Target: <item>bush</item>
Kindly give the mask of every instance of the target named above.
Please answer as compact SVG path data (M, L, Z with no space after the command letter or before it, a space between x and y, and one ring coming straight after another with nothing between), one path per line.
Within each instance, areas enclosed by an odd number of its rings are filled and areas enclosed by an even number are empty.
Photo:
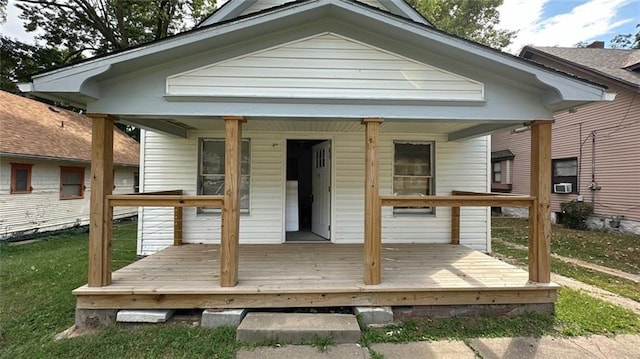
M593 214L593 206L589 203L574 201L570 201L572 202L561 203L560 207L563 214L562 223L565 228L576 229L587 229L587 225L586 221L589 215Z

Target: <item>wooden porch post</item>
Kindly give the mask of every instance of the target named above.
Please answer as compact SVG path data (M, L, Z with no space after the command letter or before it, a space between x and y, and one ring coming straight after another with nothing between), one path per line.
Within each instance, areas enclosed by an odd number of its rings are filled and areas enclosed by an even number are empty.
M536 120L531 123L531 164L530 195L537 197L534 206L530 208L529 239L529 280L537 282L550 283L550 249L551 231L550 206L551 184L551 137L553 120Z
M91 186L90 203L89 263L88 276L88 287L101 287L111 284L111 243L113 210L107 203L105 197L112 194L113 186L113 130L115 118L106 114L87 114L92 120Z
M240 214L239 192L240 190L240 167L242 135L242 123L245 121L243 117L229 116L222 118L225 122L225 178L224 201L222 211L222 230L220 250L220 260L221 264L220 275L220 285L223 287L232 287L236 285L238 281L239 226Z
M365 164L365 200L364 237L364 251L365 269L364 280L365 284L370 285L380 284L381 280L381 206L379 196L379 136L380 126L384 119L371 118L373 119L363 119L362 122L366 127Z

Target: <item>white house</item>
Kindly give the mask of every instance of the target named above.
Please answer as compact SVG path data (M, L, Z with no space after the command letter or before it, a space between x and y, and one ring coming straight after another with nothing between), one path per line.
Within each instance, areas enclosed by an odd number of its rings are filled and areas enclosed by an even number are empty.
M404 305L554 303L557 287L549 282L549 187L551 120L553 114L611 98L602 87L437 30L402 0L357 2L351 0L253 1L231 0L191 31L37 75L20 88L37 96L69 102L86 109L94 122L94 193L88 286L77 289L78 309L147 308L206 308L345 305ZM530 196L475 196L490 191L490 132L525 124L532 127L532 182ZM499 202L531 208L531 258L529 274L477 252L490 250L490 206ZM141 190L155 195L113 196L105 176L110 170L110 130L117 119L146 129L141 140ZM123 206L140 206L139 254L152 254L123 272L110 273L108 209ZM158 193L182 189L183 196ZM153 277L144 273L154 267Z
M0 151L0 240L11 240L44 232L89 224L91 136L91 121L85 116L0 90L0 126L1 130ZM120 131L115 131L115 165L113 173L115 193L130 193L136 190L138 178L139 144ZM115 213L116 218L135 215L136 211L129 208L118 208Z

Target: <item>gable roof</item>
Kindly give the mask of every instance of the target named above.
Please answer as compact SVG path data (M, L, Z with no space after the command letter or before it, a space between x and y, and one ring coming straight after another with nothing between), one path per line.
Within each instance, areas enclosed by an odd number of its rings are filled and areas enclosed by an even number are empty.
M2 136L0 143L0 154L63 160L87 162L91 160L92 122L90 118L71 111L65 110L0 90L0 125ZM114 134L114 164L130 166L139 166L139 144L134 140L116 128Z
M593 48L542 47L532 46L526 46L521 52L520 56L527 58L531 58L534 54L550 58L582 69L635 87L640 89L640 72L631 70L640 65L640 49L633 49L629 50L619 49Z
M294 2L304 2L309 0L229 0L197 25L195 26L200 27L210 25L221 22L231 20L240 16L255 4L261 1L272 6L264 6L264 11L281 6L285 6ZM434 26L412 7L403 0L372 0L371 2L377 2L385 8L375 8L381 10L409 19L416 22L430 26ZM365 6L374 7L366 3L365 0L350 0L348 1L358 2ZM247 15L254 15L263 11L259 11Z
M305 35L291 30L316 27L325 32L329 28L345 29L355 32L384 47L397 49L420 61L426 62L439 59L443 64L455 59L463 66L491 74L541 94L542 103L548 111L557 112L585 105L595 101L601 101L611 99L603 87L568 75L483 45L451 35L431 27L352 0L307 0L283 5L258 14L201 27L181 34L65 67L34 75L31 83L20 85L21 90L58 101L67 101L78 107L82 107L101 99L100 85L102 81L159 66L184 61L185 57L194 56L215 50L230 53L239 49L240 45L261 36L286 35L291 38Z

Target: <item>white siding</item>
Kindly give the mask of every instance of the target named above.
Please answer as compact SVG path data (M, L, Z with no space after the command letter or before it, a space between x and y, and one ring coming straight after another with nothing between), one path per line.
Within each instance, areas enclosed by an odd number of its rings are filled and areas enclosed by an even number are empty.
M251 139L251 214L241 216L240 243L282 243L284 235L284 163L286 139L331 139L333 168L332 181L332 241L336 243L361 243L363 239L364 132L303 131L304 121L288 121L287 129L280 132L271 132L244 130L243 137ZM392 193L392 148L394 140L435 141L436 167L436 191L438 195L448 195L453 190L487 191L487 143L486 137L460 142L446 142L446 136L416 132L415 134L399 133L383 133L381 137L381 194ZM183 189L188 194L197 194L198 137L224 138L223 131L190 131L188 139L178 139L148 132L144 142L144 191ZM438 208L435 215L417 216L394 216L388 207L383 213L383 242L399 242L446 243L450 241L450 209ZM149 254L172 243L172 210L153 209L143 211L141 254ZM195 208L185 209L184 242L218 243L220 236L220 216L197 214ZM487 209L462 209L461 243L479 250L487 250ZM335 121L335 128L342 126L341 121Z
M90 168L88 164L19 158L0 157L0 240L25 233L43 232L71 227L78 225L87 225L89 221L90 197ZM84 182L85 188L83 199L60 200L60 166L85 167ZM10 194L11 168L11 163L21 163L32 164L31 185L33 189L30 194ZM114 193L132 193L134 184L134 173L139 169L128 167L116 167L115 174L115 186ZM135 215L137 210L129 208L119 208L114 211L114 217L118 218Z
M298 98L385 99L452 100L483 100L483 84L469 79L336 34L326 33L281 45L276 47L167 77L167 94L181 96L221 96L238 97L253 96Z
M294 0L258 0L241 14L246 15L264 10L270 8L274 7L279 6L286 3L292 2ZM358 0L371 6L387 10L381 3L376 0Z

